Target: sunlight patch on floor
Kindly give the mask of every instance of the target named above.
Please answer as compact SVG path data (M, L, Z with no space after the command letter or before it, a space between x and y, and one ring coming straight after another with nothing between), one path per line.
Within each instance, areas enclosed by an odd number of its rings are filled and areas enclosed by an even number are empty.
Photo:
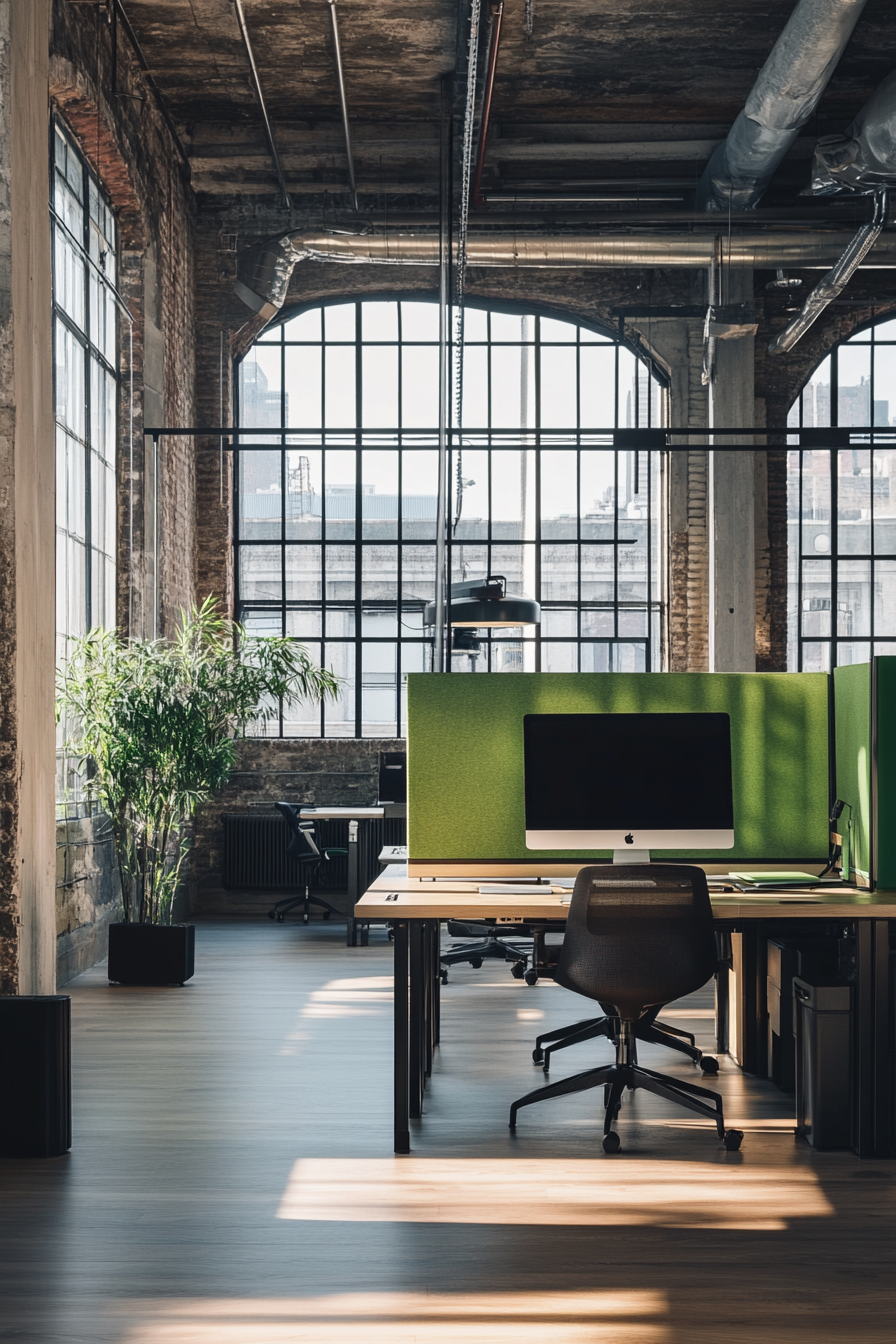
M623 1156L615 1159L444 1159L440 1158L300 1159L294 1165L278 1211L279 1218L312 1221L456 1223L524 1225L633 1225L763 1231L786 1231L789 1219L831 1216L834 1211L812 1171L707 1162L656 1161Z
M360 1344L455 1344L462 1339L465 1344L668 1344L666 1294L649 1290L618 1292L531 1292L458 1294L400 1293L348 1293L317 1298L191 1299L128 1304L128 1314L139 1319L124 1333L123 1344Z

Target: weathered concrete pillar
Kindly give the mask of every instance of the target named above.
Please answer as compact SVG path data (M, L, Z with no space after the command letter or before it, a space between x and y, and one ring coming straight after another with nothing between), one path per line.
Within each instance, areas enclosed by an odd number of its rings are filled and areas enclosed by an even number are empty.
M51 307L51 247L48 210L48 94L49 0L0 0L0 993L46 994L55 992L55 926L54 717L55 467Z
M755 498L755 453L710 451L709 458L708 497L709 527L709 669L722 672L756 671ZM716 340L713 374L710 386L710 425L726 428L749 427L755 425L754 384L754 331L746 323L744 332ZM733 271L723 277L725 306L747 302L753 298L753 270Z

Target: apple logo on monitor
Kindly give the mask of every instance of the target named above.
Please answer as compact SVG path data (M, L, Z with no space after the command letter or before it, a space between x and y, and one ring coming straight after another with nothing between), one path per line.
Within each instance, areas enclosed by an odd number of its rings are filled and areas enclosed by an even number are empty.
M625 843L630 845L634 843L634 838L632 833L627 833L624 837Z

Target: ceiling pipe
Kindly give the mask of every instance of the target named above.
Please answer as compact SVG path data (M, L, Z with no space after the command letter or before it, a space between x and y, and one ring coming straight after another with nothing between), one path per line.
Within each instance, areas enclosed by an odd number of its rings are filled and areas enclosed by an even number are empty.
M350 191L354 210L359 210L353 157L353 152L343 68L336 4L336 0L328 0L330 11L336 69L343 125Z
M486 81L483 103L479 141L472 196L474 205L478 207L485 204L481 189L481 183L488 135L492 98L500 45L504 0L499 0L491 8L492 23Z
M698 206L710 211L744 210L756 208L783 157L815 111L819 101L865 7L866 0L800 0L774 46L725 142L713 152L697 191Z
M470 237L465 246L470 266L512 268L609 269L629 267L670 267L705 268L711 265L716 248L716 234L707 230L698 232L638 233L524 237L517 234L483 234ZM341 234L296 230L242 251L234 292L254 311L270 319L284 303L295 264L307 260L361 264L439 266L439 234ZM726 264L735 267L824 269L833 266L853 237L842 230L765 230L757 227L738 231L725 240ZM896 268L896 232L882 233L866 260L866 266L888 269Z
M291 202L282 165L268 113L242 6L241 0L233 0L237 19L249 63L252 81L255 93L261 112L271 155L274 163L286 210L291 209Z
M821 314L842 292L880 236L888 211L887 191L883 189L876 198L874 218L859 230L839 259L808 296L801 311L767 348L770 354L789 352Z
M825 196L844 191L859 194L870 194L883 188L896 186L896 70L883 81L844 134L824 137L818 141L813 164L812 181L805 195Z

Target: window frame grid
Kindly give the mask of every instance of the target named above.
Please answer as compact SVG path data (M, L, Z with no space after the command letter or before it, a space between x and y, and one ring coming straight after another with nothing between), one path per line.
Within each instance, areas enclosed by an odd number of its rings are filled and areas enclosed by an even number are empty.
M860 329L831 349L817 367L830 360L830 394L827 426L805 426L805 394L812 381L812 376L800 391L788 417L787 454L797 453L797 520L788 517L788 524L796 523L796 619L795 642L798 671L804 671L805 645L826 646L828 671L841 665L838 655L841 645L862 646L872 658L877 640L875 607L876 561L896 561L896 550L878 551L876 502L873 488L875 451L884 446L896 446L896 425L875 425L875 409L877 374L876 348L896 349L896 329L892 337L878 339L877 328L894 320L891 313ZM868 507L869 550L865 551L840 551L840 490L839 453L846 451L868 451L871 484ZM830 496L830 546L826 555L807 552L805 538L804 497L806 452L827 452ZM846 345L870 350L868 388L869 424L865 426L840 426L840 350ZM841 564L857 560L869 565L868 635L838 634L841 593L847 582L841 579ZM804 633L805 567L807 561L825 559L830 564L830 629L827 636ZM803 441L807 429L820 439L810 447ZM833 446L827 447L822 441L826 429L832 430ZM896 643L896 631L882 637L882 643ZM794 642L789 630L788 643Z
M120 336L117 309L113 308L115 364L92 338L106 333L106 313L94 323L94 291L105 285L114 295L117 272L118 229L110 200L64 123L54 115L49 124L51 265L53 332L53 371L52 388L58 476L61 437L68 458L69 444L77 444L81 451L84 494L77 507L83 507L83 539L72 536L67 495L64 527L60 525L59 506L57 501L55 528L57 550L61 543L65 552L63 571L69 581L68 560L74 540L83 548L83 606L79 614L85 631L94 627L98 614L94 598L95 560L102 555L104 580L109 581L105 566L117 566L115 522L111 538L102 536L112 549L101 548L95 535L94 458L106 477L106 486L117 492L117 443L121 378L117 365ZM81 349L83 363L80 396L84 434L80 434L58 416L59 404L57 331L60 326ZM79 270L83 326L66 311L59 299L58 242L61 234L63 245L75 254ZM112 381L114 389L114 437L111 445L94 441L95 417L93 369ZM78 167L80 183L81 238L74 233L57 207L59 183L74 194L66 169L70 161ZM96 265L91 254L91 243L97 233L107 245L105 255L112 257L112 278L94 272ZM57 816L68 818L86 815L89 805L84 798L57 798ZM57 747L57 794L60 790L59 770L67 780L71 774L64 751ZM105 219L94 221L91 212L93 190ZM55 641L64 640L67 646L75 631L56 628ZM61 167L57 158L57 138L65 146L66 168ZM65 594L65 626L70 624L71 592ZM68 464L66 460L66 491L68 487ZM60 597L57 593L57 626Z
M438 446L436 426L422 429L404 424L404 347L438 347L435 340L404 340L402 302L420 302L419 296L387 295L383 300L397 305L397 337L386 340L365 340L362 311L365 300L334 300L334 304L354 307L354 340L327 340L326 305L311 304L292 310L277 323L278 340L261 339L248 351L279 349L279 426L239 429L234 436L234 511L235 595L238 620L265 611L278 614L281 633L286 634L288 612L306 610L320 614L320 635L295 637L318 647L325 663L328 644L354 643L354 737L364 733L364 649L373 645L395 646L395 737L403 736L402 686L407 646L425 650L424 661L432 659L433 635L403 632L402 613L420 611L423 601L405 602L403 590L403 547L410 544L435 551L437 540L404 537L404 451ZM449 484L455 480L458 453L475 450L488 452L488 515L485 538L455 538L449 522L448 554L449 576L454 574L454 549L472 545L485 550L490 573L494 547L533 546L536 596L541 592L544 550L558 540L542 536L542 470L544 453L555 449L576 451L576 533L567 544L575 547L576 598L543 600L543 610L575 610L575 634L545 636L538 627L532 640L535 670L541 670L545 646L575 644L575 670L581 670L583 644L640 648L645 671L656 667L664 648L664 613L662 607L661 532L651 514L656 502L655 475L659 475L660 499L667 451L614 447L613 429L581 427L582 332L593 329L562 318L576 333L572 342L542 340L542 314L515 306L511 314L534 316L532 340L498 341L492 334L492 312L506 313L505 307L485 305L486 338L465 342L465 348L486 350L489 420L493 418L491 351L496 348L531 347L535 425L524 428L452 428L449 434ZM355 593L352 603L327 598L327 522L327 448L354 449L355 518L353 539L338 539L354 548ZM624 605L644 613L644 635L620 635L619 554L627 539L620 536L620 454L630 453L641 497L641 472L646 469L646 516L632 521L644 529L645 598ZM514 541L494 536L493 453L504 449L534 453L535 499L533 536ZM242 536L241 463L244 453L273 450L280 453L280 539ZM387 541L372 541L363 537L363 451L379 447L397 453L396 535ZM321 526L318 538L301 543L287 536L287 453L303 449L320 452ZM541 427L541 348L553 346L575 349L577 428L554 429ZM321 349L321 427L294 428L287 425L286 351L297 348ZM363 350L370 347L396 347L398 412L395 426L363 428ZM612 537L605 540L582 536L582 454L588 450L614 453ZM329 346L354 346L355 426L326 427L327 362L324 351ZM269 600L242 596L241 556L245 549L275 545L280 547L281 598ZM320 600L303 602L286 597L286 547L298 544L313 546L319 551ZM363 599L364 547L382 544L395 547L396 599ZM632 427L654 427L654 401L665 385L643 354L625 347L633 359ZM582 546L613 546L613 600L582 600ZM286 339L285 326L295 317L314 308L321 312L321 335L314 340ZM617 423L621 404L619 336L593 327L600 339L586 344L613 349L613 404ZM382 637L363 633L364 612L377 610L395 611L396 634ZM495 671L499 646L531 641L483 633L480 671ZM582 612L588 610L613 610L613 635L584 635ZM328 612L348 608L353 612L355 633L351 639L328 635ZM325 706L320 708L315 736L329 737ZM641 425L641 386L646 374L647 426ZM240 382L237 365L234 382L239 424ZM282 706L277 719L277 736L285 736Z

